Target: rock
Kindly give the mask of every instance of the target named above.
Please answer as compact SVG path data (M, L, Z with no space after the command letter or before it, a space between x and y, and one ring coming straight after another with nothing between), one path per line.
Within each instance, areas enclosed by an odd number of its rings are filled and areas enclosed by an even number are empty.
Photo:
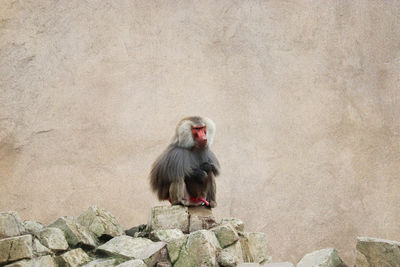
M127 259L136 259L141 257L141 253L146 250L146 248L155 243L149 239L141 238L135 238L128 236L122 235L124 236L119 236L115 237L97 248L97 251L104 253L111 256L121 257Z
M243 232L244 230L244 222L242 220L235 218L224 218L221 220L221 224L224 224L229 223L234 227L237 232Z
M33 249L33 254L36 256L42 256L52 254L52 253L48 248L41 244L39 240L35 238L34 238L32 247Z
M172 229L180 229L182 232L187 233L189 232L189 217L188 208L183 206L177 205L171 206L157 206L152 208L151 213L147 227L148 232L159 230Z
M145 237L141 235L145 235L147 234L146 229L147 229L147 225L143 224L142 225L136 226L129 229L125 231L125 234L130 236L133 237Z
M278 262L276 263L271 263L263 264L262 267L295 267L293 263L289 262Z
M243 258L245 262L265 263L270 261L271 257L267 255L267 244L265 234L260 232L245 232L241 234L240 242L242 247L243 253Z
M187 243L188 235L187 235L177 239L175 239L169 242L168 241L167 247L170 259L172 263L175 263L179 257L180 251L181 253L181 248Z
M81 248L77 248L64 253L56 258L56 260L60 267L73 267L82 265L90 261L91 259Z
M69 245L73 247L78 246L84 245L92 248L96 247L96 242L94 238L91 233L87 229L87 228L79 224L72 218L64 216L56 220L56 221L49 225L49 227L53 227L61 229L64 233L67 241Z
M10 212L1 212L0 215L0 238L4 238L22 235L22 233L23 235L25 230L22 222L17 212L13 211L8 211Z
M388 240L366 237L358 237L357 240L356 250L357 250L356 266L400 266L400 242Z
M326 249L318 250L305 255L302 259L298 262L297 267L308 267L312 266L319 267L344 267L346 266L343 262L334 248L328 248Z
M29 260L23 260L4 266L5 267L58 267L58 266L55 261L51 256L47 255L48 256L44 256L36 258Z
M223 266L226 267L230 267L237 266L237 264L242 263L243 263L243 255L241 246L240 242L235 242L235 243L223 249L218 255L218 263Z
M31 258L33 254L32 247L32 235L22 235L24 236L12 237L0 240L0 265L5 263L14 261L22 259Z
M179 229L167 229L163 230L159 230L153 231L150 233L150 238L155 241L170 241L174 239L178 239L184 236L183 232Z
M40 242L48 248L56 252L64 251L68 249L69 247L63 231L58 228L52 227L48 227L38 232Z
M105 236L110 238L124 234L124 230L114 215L107 211L98 207L92 206L86 211L77 218L77 222L82 225L87 227L96 237L101 238Z
M116 259L96 259L84 265L81 266L84 267L110 267L115 266L116 262L117 263Z
M25 229L25 232L29 233L37 237L38 237L38 232L39 232L45 228L46 227L42 224L34 221L25 221L24 220L23 225Z
M217 239L214 233L210 231L204 230L200 230L190 234L187 239L187 241L181 248L181 250L177 259L173 264L174 267L181 267L212 266L218 266L216 258L217 252L221 249Z
M224 248L232 244L238 240L239 240L239 237L237 233L231 224L227 223L229 224L225 224L212 228L211 230L213 231L217 238L222 248Z
M217 224L213 215L211 209L203 206L199 206L195 207L190 207L188 208L189 218L189 233L199 230L206 229L206 230L216 226Z
M142 260L136 259L134 260L130 260L120 264L115 267L147 267L147 266Z

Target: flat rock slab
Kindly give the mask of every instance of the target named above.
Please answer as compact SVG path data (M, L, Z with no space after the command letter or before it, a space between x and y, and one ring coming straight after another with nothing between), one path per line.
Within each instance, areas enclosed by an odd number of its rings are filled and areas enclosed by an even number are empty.
M4 238L22 235L23 234L25 230L22 222L17 212L13 211L8 211L10 212L0 212L0 238Z
M221 224L224 224L229 223L239 232L243 232L244 230L244 222L241 220L236 218L226 217L228 218L224 218L221 220Z
M343 262L334 248L328 248L326 249L318 250L305 255L302 259L298 262L297 267L308 267L312 266L319 267L344 267L346 266Z
M220 225L211 229L211 230L216 236L222 248L224 248L232 244L238 240L239 240L239 236L234 228L231 224L227 223L227 224Z
M87 227L91 232L95 234L95 236L99 238L103 236L107 236L112 237L118 236L124 234L124 230L114 215L107 211L98 207L92 206L86 211L77 218L77 222L82 225Z
M56 258L57 264L61 267L73 267L80 266L92 260L81 248L77 248L64 253Z
M83 245L93 248L97 247L96 246L96 242L92 234L88 230L87 228L83 226L78 223L72 218L66 216L58 219L56 221L49 225L49 227L53 227L61 229L64 233L67 241L69 245L73 247Z
M400 266L400 242L382 239L373 238L367 237L358 237L357 240L356 251L357 249L356 266L368 267L371 266Z
M219 264L225 267L233 267L238 265L239 264L244 262L243 257L243 253L241 245L241 243L237 241L231 245L222 249L218 254L218 258L217 256L218 262Z
M52 254L51 250L47 248L47 247L40 243L40 241L38 239L34 238L33 241L33 246L32 244L33 252L34 256L43 256Z
M5 267L58 267L58 265L54 259L50 256L43 256L41 257L36 258L29 260L23 260L16 262L15 262L11 264L3 266Z
M136 238L128 236L117 236L106 243L98 247L96 251L102 252L108 255L113 256L129 259L141 259L146 258L150 256L151 252L147 250L150 247L156 243L146 238Z
M243 253L243 258L245 262L266 263L270 261L271 257L267 255L267 243L266 238L264 233L258 232L245 232L241 234L240 242L242 247Z
M24 221L23 224L24 227L26 232L31 234L37 237L38 237L38 233L45 228L45 226L39 222L31 221L27 220L29 221Z
M53 227L48 227L38 232L38 237L39 235L40 242L48 248L56 252L63 251L67 250L69 247L63 231L61 229Z
M22 235L24 236L12 237L0 240L0 264L4 264L9 262L16 261L22 259L31 258L33 254L32 245L32 235Z
M182 232L187 233L189 232L189 217L188 208L183 206L177 205L172 206L157 206L152 208L151 213L147 227L149 232L158 230L173 229L180 229Z

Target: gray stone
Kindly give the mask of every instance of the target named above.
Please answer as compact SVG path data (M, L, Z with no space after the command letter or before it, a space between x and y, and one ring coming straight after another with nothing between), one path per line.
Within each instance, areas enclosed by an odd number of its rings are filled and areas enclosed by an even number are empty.
M270 261L271 257L267 255L267 242L264 233L258 232L245 232L241 234L240 242L242 247L243 253L243 258L245 262L265 263Z
M44 256L36 258L29 260L23 260L4 266L5 267L58 267L58 266L55 260L51 256L47 255L48 256Z
M120 264L115 267L147 267L147 266L143 261L138 259L133 259L135 260L130 260Z
M143 256L142 252L143 252L151 245L155 243L149 239L141 238L135 238L128 236L124 235L115 237L97 248L97 251L105 253L108 255L113 256L129 259L137 259Z
M111 237L119 236L124 234L124 230L114 215L107 211L98 207L92 206L86 211L77 218L77 222L86 227L93 233L94 233L96 237L100 238L104 235Z
M228 224L223 224L218 226L211 229L215 234L222 248L224 248L232 244L238 240L239 238L238 234L230 223L226 223Z
M214 233L210 231L204 230L200 230L190 234L187 239L185 244L181 248L181 250L177 259L173 264L174 267L181 267L212 266L219 266L216 259L217 251L221 249L217 239Z
M42 230L38 233L40 241L40 242L48 248L56 252L63 251L67 250L68 248L69 247L63 231L58 228L53 227L49 227Z
M316 267L344 267L346 266L343 262L334 248L328 248L326 249L318 250L305 255L302 259L298 262L297 267L311 267L309 266Z
M275 263L271 263L263 264L262 267L295 267L293 263L289 262L277 262Z
M211 209L204 206L198 206L194 207L190 207L188 208L189 218L189 233L194 232L198 230L209 229L218 225L216 222Z
M243 259L243 255L242 251L241 244L240 242L235 242L235 243L223 249L218 254L218 263L223 266L226 267L231 267L236 266L244 261Z
M179 229L167 229L163 230L159 230L153 231L150 233L150 238L155 241L170 241L176 239L178 239L184 236L183 232Z
M116 259L97 259L81 266L84 267L108 267L115 266L116 262L117 263Z
M38 239L34 238L32 247L33 249L33 254L36 256L42 256L52 254L51 249L50 251L47 247L40 243L40 241Z
M178 260L182 247L187 243L188 235L187 235L177 239L175 239L169 242L168 241L167 247L170 259L172 263L174 263Z
M91 259L81 248L77 248L64 253L56 258L56 260L60 267L73 267L82 265L90 261L91 261Z
M244 230L244 222L242 220L235 218L224 218L221 220L221 224L224 224L229 223L239 232L243 232Z
M73 247L80 245L85 245L92 248L96 247L96 242L94 236L89 232L87 228L83 226L78 223L72 218L64 216L56 220L56 221L49 225L49 227L53 227L61 229L64 233L67 241L69 245Z
M22 222L17 212L13 211L9 211L7 212L1 212L0 215L0 238L4 238L22 235L23 234L25 230Z
M357 243L356 248L357 252L356 263L357 267L360 266L400 266L400 242L382 239L373 238L367 237L357 237Z
M158 206L152 208L147 228L149 232L158 230L173 229L180 229L183 233L188 233L189 229L189 217L188 208L183 206L177 205L172 206Z
M4 239L0 239L0 265L8 262L16 261L22 259L30 258L33 256L32 243L32 235L24 235L16 237L11 237Z
M29 221L25 221L24 220L23 225L25 229L25 232L29 233L37 237L38 237L38 232L39 232L45 228L45 226L39 222L31 221L27 220Z

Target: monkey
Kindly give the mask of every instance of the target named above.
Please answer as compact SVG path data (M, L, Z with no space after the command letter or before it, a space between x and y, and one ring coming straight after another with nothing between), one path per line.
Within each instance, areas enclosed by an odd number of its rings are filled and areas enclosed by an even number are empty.
M196 206L203 205L212 208L216 207L216 188L215 177L219 175L220 171L220 165L216 156L209 148L213 141L216 128L214 122L210 119L197 116L183 118L176 126L175 135L172 142L165 150L155 161L152 166L150 174L150 184L153 192L156 192L159 200L169 200L172 205Z

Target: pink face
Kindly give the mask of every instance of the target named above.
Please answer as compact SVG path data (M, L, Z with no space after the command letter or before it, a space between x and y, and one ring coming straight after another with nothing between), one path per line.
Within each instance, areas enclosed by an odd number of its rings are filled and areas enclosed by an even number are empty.
M206 126L195 126L193 127L192 128L192 133L193 139L197 147L198 145L200 148L204 148L207 144Z

